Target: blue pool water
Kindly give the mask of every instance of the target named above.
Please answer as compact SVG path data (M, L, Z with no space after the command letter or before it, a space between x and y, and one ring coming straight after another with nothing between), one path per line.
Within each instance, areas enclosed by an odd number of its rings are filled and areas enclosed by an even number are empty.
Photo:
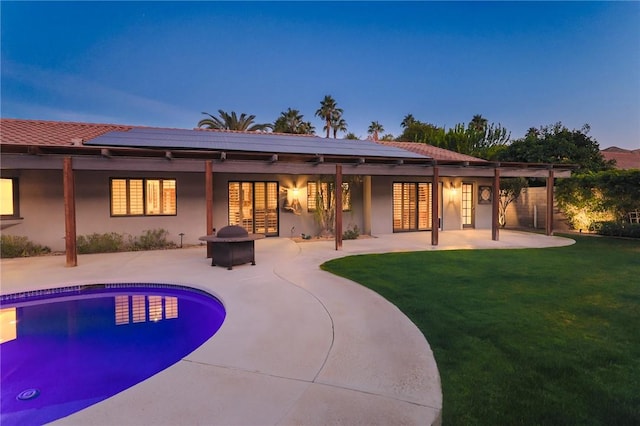
M7 295L0 298L2 337L0 348L1 399L0 422L3 426L42 424L64 417L116 394L154 375L182 359L215 334L222 324L226 314L223 306L217 299L205 293L177 286L136 284L77 287L53 290L32 295Z

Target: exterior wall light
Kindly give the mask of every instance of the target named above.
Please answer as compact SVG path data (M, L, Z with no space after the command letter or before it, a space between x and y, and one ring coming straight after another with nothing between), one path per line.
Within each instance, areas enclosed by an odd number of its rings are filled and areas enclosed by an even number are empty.
M450 200L449 198L450 203L453 203L455 200L457 196L457 189L454 182L452 181L451 180L449 190Z

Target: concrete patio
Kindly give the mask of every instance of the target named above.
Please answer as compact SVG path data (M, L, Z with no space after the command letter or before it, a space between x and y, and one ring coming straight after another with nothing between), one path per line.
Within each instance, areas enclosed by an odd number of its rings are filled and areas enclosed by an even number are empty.
M500 241L491 241L491 231L441 231L439 247L430 246L430 233L414 233L383 235L373 238L345 241L341 251L333 251L334 241L295 242L286 238L270 238L256 242L256 266L242 265L231 270L210 266L203 247L158 251L89 255L79 255L78 267L66 268L62 256L1 260L1 294L81 284L103 283L152 282L186 285L212 293L224 303L228 316L218 333L194 352L164 371L117 395L57 422L70 425L249 425L346 424L350 425L439 424L442 405L442 395L438 370L428 343L413 323L393 305L375 293L355 283L320 270L317 266L327 260L352 254L404 251L491 248L495 249L572 245L573 240L521 232L500 230Z

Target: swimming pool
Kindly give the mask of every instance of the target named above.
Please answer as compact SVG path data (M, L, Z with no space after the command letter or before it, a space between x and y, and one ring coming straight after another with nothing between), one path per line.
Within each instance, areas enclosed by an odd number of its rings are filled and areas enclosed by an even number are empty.
M148 378L181 360L216 333L223 323L226 313L221 302L209 294L185 287L160 284L110 284L95 286L77 286L23 294L1 296L0 301L1 316L0 365L1 381L0 422L3 426L23 424L43 424L66 416L112 396Z

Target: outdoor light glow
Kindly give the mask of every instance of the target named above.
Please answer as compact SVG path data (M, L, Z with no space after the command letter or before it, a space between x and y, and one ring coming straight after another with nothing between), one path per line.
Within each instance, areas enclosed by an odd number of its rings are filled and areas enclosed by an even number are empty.
M13 340L17 339L17 328L16 309L14 306L13 308L0 309L0 343L4 343Z
M2 178L0 181L0 214L5 215L14 215L13 196L13 179Z
M457 189L454 183L455 182L450 182L449 192L450 196L449 198L449 202L452 203L454 202L457 196Z

